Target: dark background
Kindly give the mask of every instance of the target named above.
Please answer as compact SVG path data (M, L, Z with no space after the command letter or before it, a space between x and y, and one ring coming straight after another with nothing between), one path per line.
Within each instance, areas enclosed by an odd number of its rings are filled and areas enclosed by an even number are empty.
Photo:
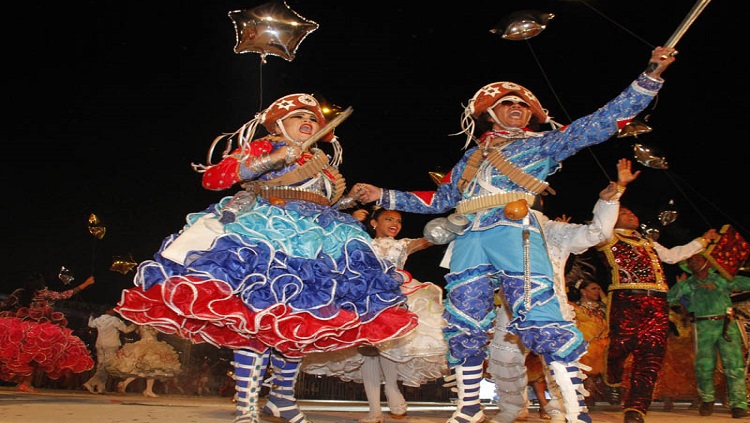
M462 154L465 137L457 136L463 104L488 82L510 80L531 88L557 122L564 123L594 111L625 88L644 68L654 46L663 44L693 7L692 1L497 1L434 2L318 0L288 1L288 7L320 26L302 41L292 62L270 54L262 65L259 53L234 53L235 31L227 12L262 5L263 1L121 1L33 2L4 11L5 119L3 258L0 292L10 292L28 273L42 272L53 290L65 288L56 275L63 265L75 276L72 287L94 272L98 283L80 294L82 301L114 305L122 289L132 286L133 271L125 275L108 269L116 255L139 262L152 257L164 237L182 228L186 213L202 209L231 192L205 192L190 163L204 163L210 142L219 134L234 131L281 95L307 91L334 105L354 107L354 114L336 130L344 149L342 172L350 185L358 181L407 190L435 188L427 172L447 172ZM737 47L744 34L744 17L730 1L711 2L678 44L677 62L665 72L666 85L644 116L655 130L638 138L615 138L566 159L562 170L548 179L559 194L546 200L548 216L567 214L576 222L586 221L599 191L614 174L616 159L631 156L634 141L663 152L670 165L668 171L646 168L622 200L637 210L643 222L660 229L664 246L685 242L709 229L732 223L747 239L750 220L745 212L748 127L747 123L745 50ZM526 41L510 41L488 31L516 10L537 10L556 14L542 33ZM413 255L407 265L417 278L444 284L438 264L444 247L436 247ZM430 216L406 215L403 236L418 237ZM658 215L672 199L679 214L677 222L660 227ZM93 212L108 230L100 241L88 232L88 217Z

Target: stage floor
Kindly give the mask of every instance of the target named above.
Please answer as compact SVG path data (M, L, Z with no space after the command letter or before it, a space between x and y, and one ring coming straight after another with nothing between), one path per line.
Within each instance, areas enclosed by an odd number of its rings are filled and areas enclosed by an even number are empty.
M16 388L0 387L0 423L145 423L149 422L170 423L231 423L234 417L234 404L229 397L205 397L173 395L148 398L136 393L95 395L84 391L56 390L39 390L35 393L19 392ZM300 400L300 406L313 423L355 423L367 414L366 402ZM728 409L717 403L712 417L701 417L696 409L690 409L690 404L677 402L671 412L663 412L663 404L658 402L653 404L646 418L646 423L694 423L743 421L732 419ZM411 402L407 417L397 420L386 417L386 423L444 423L450 416L455 408L452 404L440 403ZM620 423L623 419L620 407L597 403L591 411L592 421L604 423ZM532 407L525 422L532 423L549 422L539 418L537 407ZM497 411L493 404L485 404L485 412L490 419Z

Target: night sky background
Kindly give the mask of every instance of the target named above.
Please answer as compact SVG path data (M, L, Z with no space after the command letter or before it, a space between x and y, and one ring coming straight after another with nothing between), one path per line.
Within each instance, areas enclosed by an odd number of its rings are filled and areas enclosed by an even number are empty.
M233 192L204 191L190 163L204 163L209 145L218 134L234 131L281 95L305 91L332 105L354 108L354 114L336 130L345 152L341 170L349 185L359 181L406 190L433 190L429 172L447 172L461 156L465 137L459 136L462 107L483 84L504 80L517 82L533 91L557 122L564 124L592 112L623 90L645 67L652 48L665 42L692 8L693 1L497 1L434 2L317 0L287 1L289 8L320 26L302 41L292 62L270 54L262 64L259 53L234 53L235 30L227 12L263 6L263 1L69 1L12 5L4 15L5 99L4 138L4 255L0 292L9 292L31 273L44 273L51 289L66 289L57 276L63 265L75 278L70 288L94 273L98 283L79 294L80 301L115 305L123 288L131 287L133 275L108 270L115 257L149 260L166 236L183 228L187 212L197 211ZM710 228L731 224L750 240L750 217L746 214L747 118L746 94L747 68L741 61L744 18L731 1L710 2L677 45L677 61L663 75L667 84L642 116L654 130L637 138L616 138L577 153L549 181L559 194L545 200L549 217L567 214L578 224L588 219L600 189L614 176L617 158L632 157L636 141L666 155L668 171L636 166L644 172L622 199L648 224L661 230L660 242L668 247L686 242ZM519 9L555 13L544 32L526 41L506 40L489 31ZM438 264L444 248L439 246L413 255L406 265L418 279L444 284ZM406 215L402 236L419 237L430 216ZM88 232L88 217L93 212L107 229L101 241ZM657 214L666 208L677 210L680 217L671 225L661 226Z

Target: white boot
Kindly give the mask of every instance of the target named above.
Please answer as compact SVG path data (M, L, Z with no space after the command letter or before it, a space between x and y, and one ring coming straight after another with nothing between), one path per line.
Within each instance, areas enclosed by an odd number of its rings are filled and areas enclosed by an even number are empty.
M547 384L547 391L550 397L546 406L545 409L550 418L550 423L566 423L566 416L563 398L559 387L551 375L549 367L545 362L544 365L544 373Z
M527 391L528 383L527 370L525 364L525 360L528 352L522 345L518 336L507 331L507 325L510 320L508 308L504 305L496 307L495 330L489 347L490 355L487 370L491 375L496 389L498 413L492 418L491 423L512 423L522 418L524 413L528 414L528 396Z
M485 422L486 418L483 412L479 396L480 387L480 383L483 377L483 357L468 357L463 365L454 368L458 392L458 398L457 409L446 423L480 423Z
M583 385L583 381L586 377L581 370L581 364L576 362L564 364L558 361L555 361L548 364L549 370L552 378L559 389L560 394L565 410L566 419L568 423L591 423L591 419L588 413L588 409L585 404L585 398L588 394Z
M261 387L268 363L269 353L260 354L247 350L235 350L233 363L236 395L236 412L237 416L234 420L234 423L261 423L259 415L258 402Z
M270 359L273 372L271 379L271 389L268 396L267 401L263 409L263 413L280 419L281 421L289 423L310 423L299 407L295 395L295 386L298 378L302 360L298 358L294 359L286 357L277 352L272 352Z

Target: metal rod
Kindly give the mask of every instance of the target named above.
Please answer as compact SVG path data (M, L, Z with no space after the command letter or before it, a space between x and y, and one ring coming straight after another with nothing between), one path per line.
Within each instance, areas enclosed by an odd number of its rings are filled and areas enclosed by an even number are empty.
M674 48L679 41L690 26L711 0L698 0L691 9L687 16L683 20L664 45L663 47ZM656 69L658 65L656 62L651 62L647 67L645 72L649 73ZM671 55L673 56L677 54L677 51L673 51ZM661 57L665 59L666 55Z
M346 109L330 121L300 147L302 151L306 150L321 138L332 130L345 120L351 115L353 111L353 107L347 107Z
M674 48L678 42L697 17L708 4L711 0L698 0L684 19L664 45L664 47Z

